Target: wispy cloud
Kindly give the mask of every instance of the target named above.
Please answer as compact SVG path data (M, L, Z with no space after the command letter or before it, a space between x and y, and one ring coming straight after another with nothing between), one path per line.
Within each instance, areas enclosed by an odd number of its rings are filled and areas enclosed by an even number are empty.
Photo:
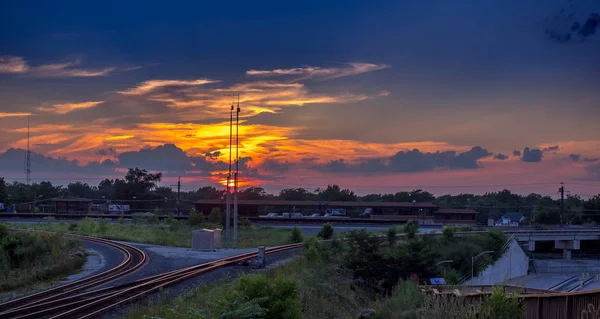
M65 103L59 104L55 104L50 107L38 107L37 109L44 112L50 112L58 114L66 114L76 110L86 109L94 107L104 103L104 101L86 101L88 102Z
M240 102L243 106L240 116L245 117L256 115L260 113L275 113L281 111L283 107L303 106L309 104L333 104L357 102L381 96L381 94L374 95L358 94L349 92L332 94L311 92L303 83L286 83L266 81L246 82L223 87L208 87L201 84L209 83L209 80L186 81L172 80L167 81L161 80L145 81L136 87L120 93L162 103L181 112L190 113L203 118L225 118L229 113L227 106L232 103L232 94L240 93Z
M24 58L13 56L0 56L0 73L17 74L24 74L39 77L88 77L107 76L118 68L113 67L109 67L101 69L89 69L75 68L81 64L81 60L76 60L62 63L46 64L35 66L30 66Z
M335 67L327 68L308 66L296 68L267 70L248 70L245 75L252 76L272 77L275 76L293 76L298 79L323 78L330 79L360 74L373 71L385 69L390 67L390 65L354 62L346 64L344 67Z
M0 112L0 118L18 117L23 117L32 115L32 113L27 113L23 112L19 113L10 113Z
M29 68L26 63L24 59L20 57L6 56L0 56L0 73L23 73L27 72Z
M219 81L207 79L198 79L196 80L153 80L145 81L141 83L136 87L128 90L119 92L120 94L131 95L143 95L151 93L161 88L172 87L190 87L203 85L212 83L219 82Z

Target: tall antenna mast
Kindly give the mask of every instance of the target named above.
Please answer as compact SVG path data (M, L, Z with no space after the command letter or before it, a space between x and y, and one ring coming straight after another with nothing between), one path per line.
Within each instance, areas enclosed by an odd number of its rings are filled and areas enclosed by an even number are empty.
M227 178L226 197L226 221L225 225L226 237L226 247L231 249L230 240L231 206L231 188L230 188L232 169L232 133L234 102L234 98L232 95L232 101L230 111L229 149L229 166Z
M234 179L234 216L233 214L234 219L233 232L234 232L233 237L234 237L233 242L233 247L237 249L238 233L238 186L239 164L239 123L240 103L239 105L240 96L238 92L238 100L236 114L236 148L235 163L236 163Z
M26 163L25 171L26 175L26 182L28 186L30 183L31 167L30 158L31 154L30 149L30 116L28 116L27 144Z

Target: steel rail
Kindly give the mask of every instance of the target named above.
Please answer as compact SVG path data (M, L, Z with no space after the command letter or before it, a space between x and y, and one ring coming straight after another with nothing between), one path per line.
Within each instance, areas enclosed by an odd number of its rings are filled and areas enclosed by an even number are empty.
M144 265L148 259L147 255L141 250L133 246L127 244L114 242L106 239L70 234L65 234L65 236L98 243L112 247L121 251L124 255L123 261L116 266L103 272L74 281L69 283L28 295L0 303L0 318L4 318L6 314L10 313L19 309L34 307L40 304L63 298L63 297L77 293L101 284L106 283L131 273Z
M9 318L19 319L32 318L95 318L108 311L154 292L162 288L219 268L251 259L257 257L257 252L249 252L217 260L156 275L118 286L108 287L73 295L24 308L16 309L1 315L5 315ZM270 254L300 248L304 245L300 243L267 248L264 254Z

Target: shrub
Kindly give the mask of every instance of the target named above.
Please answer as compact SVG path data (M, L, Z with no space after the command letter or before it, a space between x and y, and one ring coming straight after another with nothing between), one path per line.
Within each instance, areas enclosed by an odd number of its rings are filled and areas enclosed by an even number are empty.
M329 223L325 223L322 227L318 234L318 237L323 239L328 240L332 238L334 234L334 230L333 225Z
M474 229L470 226L457 226L456 229L456 231L463 232L468 232L473 230Z
M8 236L8 231L7 227L3 224L0 223L0 243L3 238Z
M149 216L147 221L148 221L149 224L159 224L160 222L159 216L155 214L153 214Z
M249 227L251 225L251 221L245 216L238 216L238 225L244 227Z
M420 307L424 304L425 297L419 290L414 283L410 282L411 281L400 280L390 297L383 300L376 308L375 318L406 318L400 315L402 312L412 310Z
M219 208L217 207L216 207L212 209L208 217L208 222L215 224L221 224L224 228L224 226L221 222L221 212Z
M454 239L455 232L455 228L452 226L444 226L442 229L442 231L444 238L445 239L449 241L453 239Z
M461 284L460 282L461 276L459 272L456 270L451 268L449 269L444 270L444 278L446 282L446 284L451 285L456 285ZM446 266L441 266L444 267Z
M117 221L118 221L119 224L124 224L125 221L123 217L119 217Z
M39 233L31 233L17 232L19 233L0 235L1 238L0 243L0 291L20 287L41 280L47 279L60 274L64 274L70 272L80 266L85 262L85 256L82 254L74 254L74 249L78 250L80 244L78 240L67 239L63 235Z
M85 217L85 218L81 220L77 226L77 230L79 233L86 234L94 234L99 232L100 227L98 222L94 220L89 217Z
M314 263L320 260L321 258L320 254L318 250L315 245L310 245L308 248L303 251L303 254L307 261L311 263Z
M104 218L101 218L99 224L99 231L101 234L105 234L107 232L108 228L108 220Z
M140 215L132 215L132 221L137 224L145 223L147 220L148 219L144 216Z
M189 214L188 220L188 224L193 227L200 226L204 221L203 213L198 211L194 209L192 209Z
M50 224L51 223L55 221L55 217L53 216L47 216L47 220Z
M78 225L75 223L70 223L68 227L68 231L71 232L75 232L77 228Z
M396 227L395 226L391 226L393 227L388 228L387 233L386 233L389 246L392 247L394 246L397 240L397 234L398 232Z
M419 226L417 222L411 220L406 223L403 229L403 231L407 236L410 239L416 238L415 237L419 230Z
M503 286L494 286L491 294L487 300L482 304L482 311L486 314L488 318L499 319L504 319L523 318L525 311L524 306L522 302L522 298L518 298L516 292L508 296L507 295Z
M264 275L243 275L237 285L237 289L245 300L252 302L253 301L266 311L262 318L269 319L297 319L301 318L302 312L302 306L299 299L299 290L297 282L293 279L282 276L278 276L274 279L269 279Z
M297 227L293 227L291 230L290 237L290 241L293 243L299 243L303 241L303 237L301 229Z

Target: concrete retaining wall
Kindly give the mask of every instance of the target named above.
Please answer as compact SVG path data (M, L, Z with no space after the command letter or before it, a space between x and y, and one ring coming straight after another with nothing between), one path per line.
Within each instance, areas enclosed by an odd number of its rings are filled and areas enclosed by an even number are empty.
M510 243L504 255L493 264L488 267L477 276L471 280L468 280L463 284L468 285L486 285L501 284L503 281L517 277L527 275L529 264L529 259L519 245L517 241L513 239Z

